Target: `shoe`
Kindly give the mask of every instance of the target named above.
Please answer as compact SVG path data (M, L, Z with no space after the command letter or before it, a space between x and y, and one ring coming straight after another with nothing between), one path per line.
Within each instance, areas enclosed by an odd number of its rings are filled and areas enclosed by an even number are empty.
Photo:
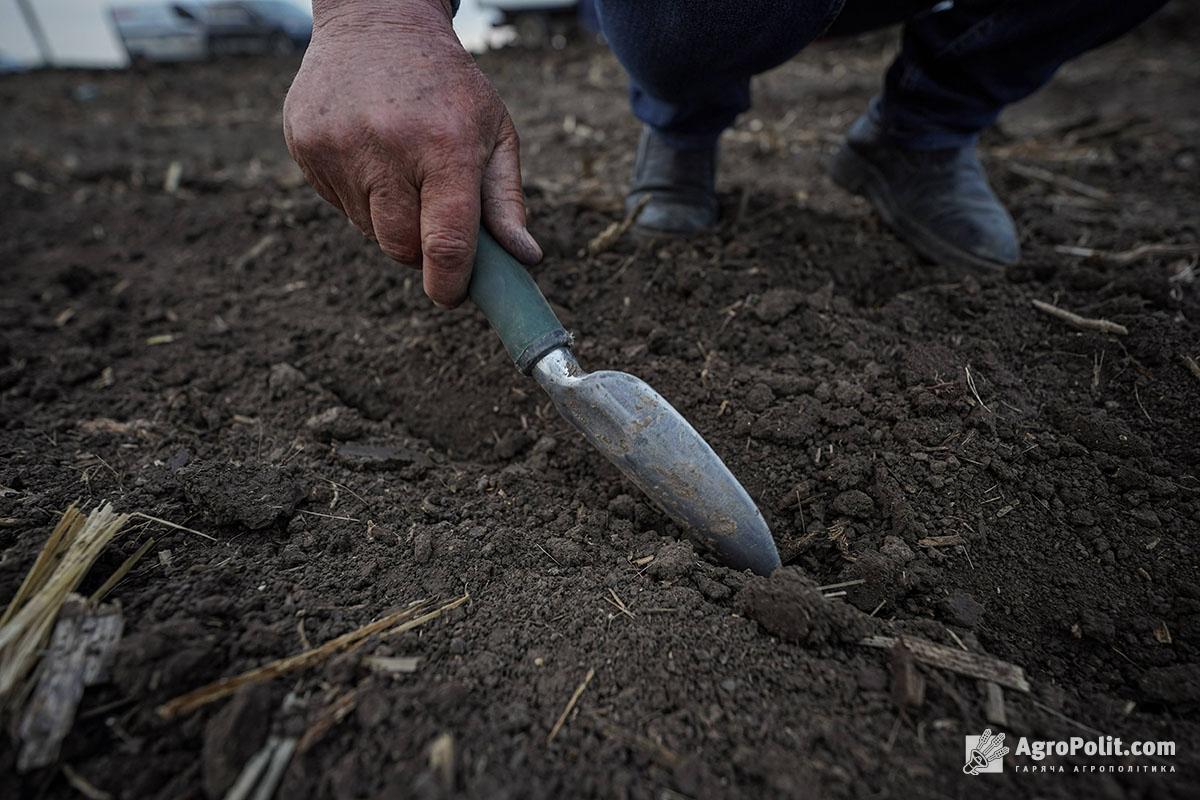
M648 195L635 221L635 230L645 233L683 235L699 233L715 228L719 214L719 204L715 193L716 145L694 149L678 149L670 146L662 135L645 125L638 147L631 189L626 199L626 213L633 213Z
M869 200L889 227L920 254L943 266L992 269L1015 264L1020 260L1020 245L1012 218L992 190L973 146L928 151L905 149L888 140L870 110L852 125L844 143L830 165L830 174L837 185Z

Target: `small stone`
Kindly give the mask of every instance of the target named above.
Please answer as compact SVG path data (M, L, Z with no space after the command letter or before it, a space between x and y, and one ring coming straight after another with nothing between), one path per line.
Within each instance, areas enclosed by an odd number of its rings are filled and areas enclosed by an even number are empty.
M1082 527L1092 527L1095 523L1095 519L1093 514L1085 508L1072 509L1069 515L1070 521L1075 525Z
M268 378L268 388L272 399L279 399L293 392L307 383L307 377L298 368L286 363L281 363L271 366Z
M433 550L432 529L427 527L421 527L414 532L413 539L413 558L416 563L426 563L431 559Z
M884 537L883 541L879 549L880 553L898 564L905 564L912 560L915 556L914 552L908 544L898 537L889 535Z
M342 406L335 406L311 417L304 424L312 437L320 441L327 442L337 440L347 440L356 438L362 434L365 428L365 421L356 410Z
M862 401L865 394L864 390L860 385L846 381L838 381L834 384L833 391L833 396L841 405L856 406Z
M433 467L432 461L423 453L411 448L393 444L375 444L343 443L336 446L335 453L339 460L348 466L357 469L391 469L405 467L412 467L420 471Z
M1162 523L1156 512L1149 508L1143 507L1138 507L1129 512L1130 516L1140 525L1146 528L1158 529L1162 527Z
M838 495L833 502L833 509L839 514L847 516L862 518L870 516L874 511L874 503L870 496L860 490L848 490Z
M765 292L754 309L755 314L762 322L773 324L782 320L793 312L800 304L805 297L798 291L793 289L775 288Z
M647 572L653 578L659 580L675 580L689 572L695 565L696 557L692 543L685 541L672 541L660 547L655 556L654 560L648 567Z
M761 413L767 410L774 403L775 399L774 393L770 387L764 383L756 383L745 395L744 402L747 408L756 413Z
M973 628L981 621L985 607L968 594L960 592L955 592L942 600L940 607L943 615L947 621L956 626L967 628Z

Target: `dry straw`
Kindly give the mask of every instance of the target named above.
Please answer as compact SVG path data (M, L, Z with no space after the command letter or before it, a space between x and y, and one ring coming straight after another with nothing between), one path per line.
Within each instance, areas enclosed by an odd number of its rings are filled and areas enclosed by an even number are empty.
M99 555L130 518L130 514L116 513L108 502L85 515L73 503L63 515L0 620L0 709L14 713L23 695L24 680L36 665L65 602L91 568Z

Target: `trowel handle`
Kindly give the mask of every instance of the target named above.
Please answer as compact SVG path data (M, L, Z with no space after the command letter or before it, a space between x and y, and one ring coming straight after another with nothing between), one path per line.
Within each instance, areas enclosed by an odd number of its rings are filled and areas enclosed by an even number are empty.
M555 348L570 344L571 338L554 313L525 267L496 242L482 227L479 234L469 294L470 299L480 308L502 340L508 352L520 370L527 374L542 356Z

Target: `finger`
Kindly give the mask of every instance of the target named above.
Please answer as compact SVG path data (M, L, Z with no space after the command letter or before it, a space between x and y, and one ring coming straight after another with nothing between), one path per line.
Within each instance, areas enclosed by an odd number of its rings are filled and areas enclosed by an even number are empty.
M382 251L391 258L403 264L419 269L422 261L420 234L420 213L418 199L415 188L406 184L372 190L369 197L370 217L375 237Z
M376 240L376 234L373 223L369 195L360 188L352 184L335 183L331 186L338 196L338 204L354 226L368 239Z
M510 118L505 117L497 143L485 168L481 190L483 222L499 243L522 262L530 265L538 263L542 257L542 250L526 227L526 208L522 188L518 136Z
M339 210L346 213L337 192L301 159L294 157L306 181L321 197Z
M464 161L456 164L457 172L443 171L429 175L422 184L420 198L420 222L423 283L426 294L438 305L447 308L457 307L465 298L469 284L480 219L480 172L474 165Z
M350 187L339 187L338 184L320 177L316 171L301 163L301 168L308 182L320 196L343 213L358 230L369 239L375 240L369 204L361 200L362 192Z

